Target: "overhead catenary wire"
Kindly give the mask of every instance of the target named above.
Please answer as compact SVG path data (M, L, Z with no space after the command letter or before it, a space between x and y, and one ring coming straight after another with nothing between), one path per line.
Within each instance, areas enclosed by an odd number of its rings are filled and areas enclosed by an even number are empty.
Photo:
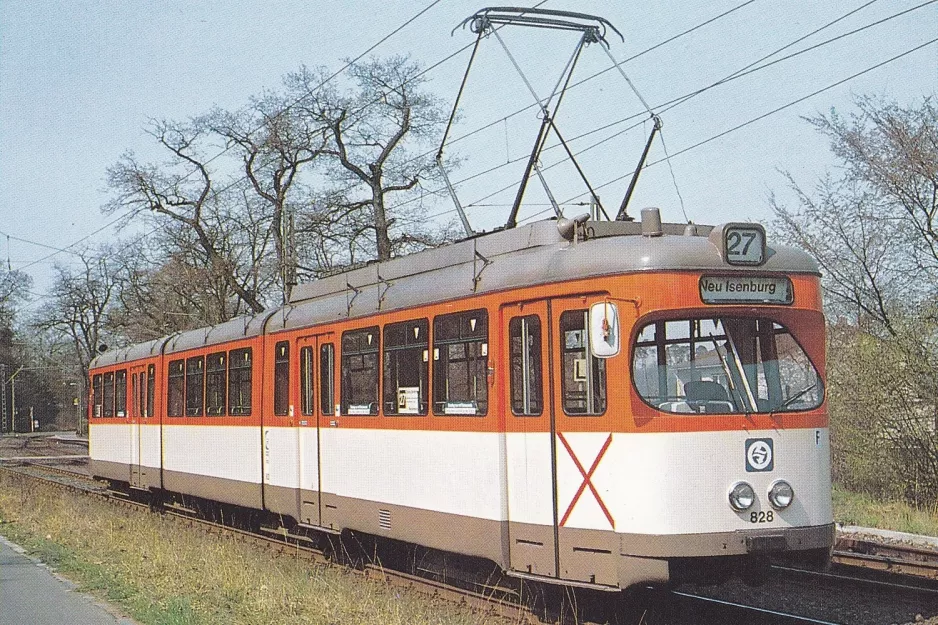
M663 40L622 61L624 63L640 57L690 34L756 2L756 0L748 0ZM532 104L488 124L453 139L448 143L451 145L486 130L492 126L503 122L536 106ZM412 77L411 81L421 78L428 73L448 62L473 46L473 42L456 50ZM132 210L124 213L88 235L68 245L63 249L68 250L105 230L131 214ZM414 20L439 2L434 2L393 31L356 58L357 60L363 57ZM581 85L600 75L612 70L614 68L608 68L572 83L570 89ZM165 225L160 225L145 232L132 240L131 244L142 240L165 227ZM218 190L212 189L213 195L223 193L242 182L242 178ZM43 262L58 254L54 253L41 258L20 268L22 270ZM542 6L548 0L543 0L532 6L536 8ZM339 73L351 65L346 64ZM419 155L417 159L427 155ZM221 153L212 159L217 159Z
M928 0L915 6L870 23L761 65L757 64L822 31L878 1L870 1L842 15L814 30L779 48L718 81L655 106L665 112L705 92L722 85L757 72L858 33L934 3L938 0ZM127 211L89 234L62 248L57 248L23 238L8 236L21 242L51 249L56 251L18 268L20 272L62 253L81 254L71 249L129 216L134 211ZM646 49L620 62L626 63L719 19L755 1L748 1ZM451 140L450 145L487 129L537 105L532 104L495 121ZM637 113L568 139L568 143L573 142L640 116L643 113ZM450 60L474 45L468 44L426 68L411 80L415 80ZM454 187L521 160L517 158L454 182ZM512 184L464 206L470 208L516 185ZM632 125L577 153L596 147L636 127ZM570 85L571 89L613 69L607 68ZM166 226L160 225L136 237L131 243L140 241ZM213 190L213 195L219 195L244 181L242 177L219 190ZM543 148L547 151L557 148L559 143ZM429 217L441 216L453 212L448 210ZM402 202L399 207L417 200L412 199ZM439 194L443 189L428 191L432 194ZM556 164L544 166L541 171L549 169ZM382 40L383 42L397 31L393 31ZM662 161L654 161L646 166L657 164ZM432 152L414 157L420 158Z
M935 38L874 65L869 67L765 113L694 144L686 147L670 155L672 159L687 152L695 149L800 103L815 96L841 85L938 42L938 38ZM514 183L493 192L466 206L468 208L479 206L501 206L505 204L480 204L493 197L513 187ZM634 175L634 170L600 184L594 189L599 190ZM584 192L576 195L560 203L562 205L569 205L589 194ZM548 213L552 209L548 209L522 219L521 222L529 221ZM447 210L427 216L429 219L440 217L453 211ZM646 166L652 166L663 162L667 159L662 158L651 162ZM545 170L563 163L565 161L558 161L543 168ZM594 144L577 153L591 149L599 144ZM640 122L628 129L635 127L644 122ZM645 115L644 112L631 116ZM608 141L610 137L601 141Z
M671 158L684 154L739 130L807 100L813 97L850 81L929 46L938 43L937 37L901 53L824 87L730 128L708 138L686 147L672 154ZM630 173L608 180L596 188L603 188L619 181L631 175ZM571 203L587 194L582 193L567 199L563 204ZM539 214L530 216L525 220L529 220L545 213L543 211ZM666 159L660 159L649 164L654 165L662 162Z
M8 270L11 262L10 257L9 245L10 241L16 241L30 245L52 250L61 253L79 254L78 253L67 248L61 248L43 243L19 237L0 231L0 236L5 236L8 244L7 257Z
M323 80L317 85L302 96L290 103L279 112L287 112L305 100L308 96L321 89L352 66L385 42L411 24L441 2L443 0L435 0L409 18L352 60L348 61L338 70ZM234 144L229 144L216 154L207 160L203 165L210 164L232 149ZM175 182L180 183L199 170L194 169ZM263 123L250 131L247 135L252 135L263 128Z
M710 84L662 103L652 108L665 112L685 103L693 97L717 87L768 68L779 63L799 56L884 23L913 11L938 2L938 0L929 0L909 9L904 10L821 42L758 66L755 65L794 45L808 37L825 29L877 1L873 0L829 22L824 25L725 77ZM645 113L641 111L571 138L567 142L573 142L622 123L642 117ZM631 125L577 152L579 155L640 126L643 122ZM518 183L512 183L464 205L468 209L514 187ZM487 169L482 173L490 173L509 164L505 163ZM479 176L475 174L453 184L457 186ZM541 168L547 170L566 161L562 160ZM557 148L559 143L545 148L544 152ZM446 211L429 216L431 218L443 215L451 211ZM650 166L662 162L658 160L645 166ZM406 200L401 205L414 201ZM430 193L439 193L439 189Z
M748 0L748 1L721 13L709 19L664 40L641 51L631 56L618 63L627 63L685 36L730 14L751 4L757 0ZM453 144L485 131L516 116L539 106L539 103L530 104L494 121L472 130L449 141L449 145ZM570 83L568 90L571 90L614 69L610 67ZM425 153L415 158L425 157Z
M447 56L425 68L402 84L406 85L418 80L430 72L446 63L474 45L469 44L461 47ZM216 198L240 184L246 180L247 176L241 176L219 189L211 189L212 198ZM160 224L137 237L133 242L139 242L171 224ZM379 96L362 107L363 109L381 102L384 96ZM115 223L124 217L129 216L135 211L131 210L109 223L106 227ZM538 8L550 0L542 0L533 6ZM367 52L358 56L356 61L364 56ZM294 106L300 101L293 102ZM429 151L425 156L433 153ZM209 160L206 164L210 162L215 158ZM347 63L346 68L351 65Z

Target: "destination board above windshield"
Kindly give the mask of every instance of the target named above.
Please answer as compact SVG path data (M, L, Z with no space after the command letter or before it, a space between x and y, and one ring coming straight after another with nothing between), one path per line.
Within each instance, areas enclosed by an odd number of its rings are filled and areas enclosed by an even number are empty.
M699 281L700 299L707 304L748 303L752 302L787 305L793 303L793 290L790 278L784 277L737 276L711 276L703 275Z

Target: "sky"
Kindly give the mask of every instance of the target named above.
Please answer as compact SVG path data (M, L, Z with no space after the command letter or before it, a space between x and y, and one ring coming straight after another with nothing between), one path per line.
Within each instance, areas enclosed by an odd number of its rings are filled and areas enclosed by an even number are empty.
M0 259L32 276L36 302L41 302L51 284L55 263L67 266L77 258L67 250L133 237L134 227L118 233L101 209L114 195L107 187L106 172L127 151L154 163L164 158L145 129L153 119L184 120L220 107L237 111L253 96L279 88L284 75L305 65L338 70L374 45L373 56L407 55L429 67L475 40L459 23L485 5L465 0L402 0L327 2L316 0L0 0ZM783 171L807 189L836 165L828 141L803 119L827 112L852 113L858 96L874 96L909 107L938 91L938 42L938 2L895 0L736 0L576 1L547 0L541 8L578 11L605 17L625 36L608 33L609 51L641 95L640 99L617 71L608 71L568 91L556 121L609 212L616 211L652 126L642 100L661 115L663 142L656 138L629 209L635 216L643 206L659 206L666 221L771 221L770 194L792 203ZM453 174L459 196L474 229L487 230L505 223L514 192L517 183L539 124L535 109L508 116L535 101L496 38L483 40L461 103L454 139L491 123L488 129L447 145L446 155L461 162ZM499 33L539 98L550 94L576 44L577 34L513 27ZM540 160L548 185L569 214L582 214L585 188L552 139ZM468 61L467 50L427 73L427 88L451 107ZM661 104L709 86L841 17L840 21L766 59L763 64L835 38L840 38L711 89L668 111ZM533 178L518 220L523 222L551 216L541 184ZM585 48L574 73L574 82L613 66L598 44ZM430 217L447 222L455 219L452 202L434 186L425 190ZM486 176L472 176L504 164Z

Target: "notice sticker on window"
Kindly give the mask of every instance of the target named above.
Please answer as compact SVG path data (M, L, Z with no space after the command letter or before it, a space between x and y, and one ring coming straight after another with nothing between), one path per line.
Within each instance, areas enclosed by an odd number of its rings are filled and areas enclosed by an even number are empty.
M701 299L705 304L750 303L789 304L793 303L793 287L790 279L786 277L732 276L701 276L699 283L699 287Z

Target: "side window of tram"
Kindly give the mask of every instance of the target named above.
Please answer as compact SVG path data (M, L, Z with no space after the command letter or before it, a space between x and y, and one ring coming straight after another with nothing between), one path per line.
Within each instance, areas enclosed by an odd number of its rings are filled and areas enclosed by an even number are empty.
M115 373L114 413L116 417L127 417L127 370L120 370Z
M146 401L147 395L147 386L146 375L143 371L137 374L133 374L136 386L134 396L136 415L140 417L148 417Z
M227 370L226 352L210 353L206 358L206 392L205 396L206 412L207 416L223 416L226 411Z
M204 357L200 356L187 359L186 362L185 390L186 402L186 417L203 416L204 398L205 366Z
M322 415L334 415L335 395L334 383L335 367L335 352L333 343L320 346L320 410Z
M313 349L308 346L300 347L299 358L300 396L300 413L304 416L311 416L314 412L314 391L313 376L314 374Z
M103 417L102 374L95 374L92 379L92 403L93 407L92 416L96 418Z
M183 416L184 412L185 402L184 392L185 386L185 364L184 360L180 359L169 362L169 366L167 390L167 415L171 417L178 417Z
M325 416L334 414L334 345L330 343L320 346L320 365L319 373L320 413ZM314 414L315 398L314 376L315 372L313 347L305 346L300 349L300 405L301 415L310 416Z
M228 381L228 394L229 414L233 416L246 416L251 414L252 390L252 352L251 348L236 349L229 352Z
M378 326L342 333L342 363L341 367L342 381L341 391L342 395L342 413L348 415L377 415L379 398L378 394L379 378L379 330Z
M114 372L108 372L103 375L102 409L102 417L109 418L114 416Z
M146 416L150 417L154 416L155 406L155 370L156 368L154 364L149 364L147 372L146 411Z
M509 323L510 359L510 384L512 412L517 415L542 415L541 323L537 315L512 318Z
M290 361L289 341L282 341L275 344L274 375L274 414L278 416L287 416L289 411L289 383Z
M384 413L388 415L426 415L428 411L428 376L429 344L428 340L429 322L425 319L385 325L384 333Z
M433 394L434 410L435 414L460 415L485 415L487 411L487 380L488 334L487 311L482 309L434 317L433 368Z
M564 311L560 317L560 335L563 373L561 382L564 412L573 415L598 415L604 413L606 408L606 377L605 360L593 357L588 347L588 310Z

